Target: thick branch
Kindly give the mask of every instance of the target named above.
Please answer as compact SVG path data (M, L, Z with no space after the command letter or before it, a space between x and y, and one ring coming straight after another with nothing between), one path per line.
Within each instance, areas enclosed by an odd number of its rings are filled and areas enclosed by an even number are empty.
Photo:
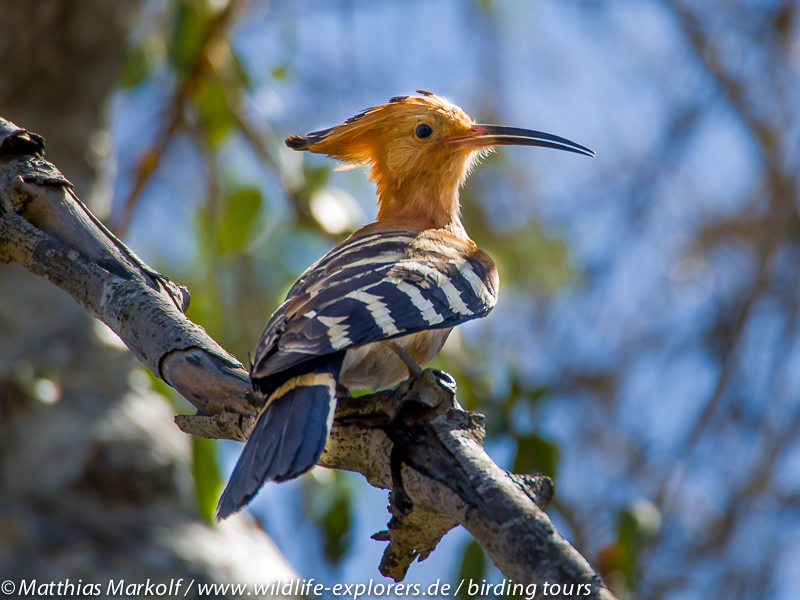
M246 373L239 362L211 339L202 328L188 320L183 313L189 302L189 293L150 268L101 224L74 194L70 184L57 169L43 159L44 141L0 119L0 261L18 264L64 289L89 312L112 328L143 363L191 402L201 412L211 414L229 410L247 413L244 403L249 386Z
M373 486L389 489L392 518L387 529L373 537L389 542L380 567L383 574L401 581L413 560L426 558L449 529L461 523L475 538L506 577L520 584L537 584L537 596L545 596L544 584L575 584L557 594L552 587L546 597L613 598L591 567L554 529L543 509L554 494L550 478L513 475L500 470L483 450L483 417L458 408L452 378L428 369L393 392L381 392L358 398L341 396L334 426L320 465L362 473ZM143 363L190 401L199 411L198 416L179 415L175 420L186 433L245 441L254 424L255 409L248 402L249 383L242 365L183 315L189 294L144 264L103 226L74 195L68 181L43 158L43 140L0 119L0 261L19 264L68 291L85 309L111 327Z

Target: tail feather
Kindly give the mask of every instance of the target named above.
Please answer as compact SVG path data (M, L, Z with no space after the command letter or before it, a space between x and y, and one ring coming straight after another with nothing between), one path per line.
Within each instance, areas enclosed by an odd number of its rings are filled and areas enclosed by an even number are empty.
M297 477L315 466L324 448L333 419L336 403L336 388L344 352L313 359L304 364L301 374L290 377L269 395L266 407L260 415L218 504L217 519L221 520L242 509L256 494L266 481L283 481Z
M303 468L308 462L302 463L298 460L301 451L305 446L318 445L314 441L322 434L327 435L327 432L311 432L310 427L314 414L314 404L327 405L329 401L328 390L319 386L302 388L294 388L293 397L288 409L288 414L282 428L278 454L274 460L273 472L277 481L293 477L296 473L305 472L309 467Z
M327 414L321 410L308 410L308 418L304 434L307 442L298 448L293 465L294 472L305 472L304 465L315 465L323 451L332 425L336 404L336 387L334 384L331 398L329 399L330 409ZM278 478L279 482L286 478Z

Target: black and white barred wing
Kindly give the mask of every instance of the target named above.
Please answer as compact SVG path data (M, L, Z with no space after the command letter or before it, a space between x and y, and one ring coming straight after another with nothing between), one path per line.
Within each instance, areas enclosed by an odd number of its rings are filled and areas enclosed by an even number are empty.
M465 242L443 231L408 232L402 231L386 231L348 239L307 270L290 291L285 302L272 317L257 348L251 375L255 378L263 378L292 367L313 357L432 329L448 328L469 320L485 316L495 306L497 295L497 273L491 259L471 242Z

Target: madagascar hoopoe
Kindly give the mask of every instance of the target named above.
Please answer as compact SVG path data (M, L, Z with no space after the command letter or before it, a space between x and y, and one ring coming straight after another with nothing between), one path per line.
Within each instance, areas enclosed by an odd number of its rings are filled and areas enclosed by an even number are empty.
M268 480L281 481L297 477L314 467L323 451L334 417L337 387L382 389L393 386L408 376L407 366L385 340L394 340L417 364L427 364L442 348L453 326L488 314L497 302L498 274L492 259L469 238L460 220L459 188L477 161L495 145L543 146L593 156L594 152L566 139L536 131L474 123L460 108L429 92L418 91L422 96L396 96L386 104L370 108L332 128L286 139L289 148L325 154L342 162L342 168L369 166L368 176L377 186L379 209L376 222L360 229L308 269L289 290L286 300L271 317L259 341L250 370L251 385L267 399L219 503L217 515L222 520L245 506Z

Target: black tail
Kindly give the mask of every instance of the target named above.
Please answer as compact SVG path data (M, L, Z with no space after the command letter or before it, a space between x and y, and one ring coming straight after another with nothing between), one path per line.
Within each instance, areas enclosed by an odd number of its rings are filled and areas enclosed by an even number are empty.
M332 422L336 404L336 389L344 355L344 351L312 359L302 364L303 369L272 391L245 446L217 506L217 519L221 520L242 509L256 494L266 480L283 481L297 477L314 467L325 446Z

